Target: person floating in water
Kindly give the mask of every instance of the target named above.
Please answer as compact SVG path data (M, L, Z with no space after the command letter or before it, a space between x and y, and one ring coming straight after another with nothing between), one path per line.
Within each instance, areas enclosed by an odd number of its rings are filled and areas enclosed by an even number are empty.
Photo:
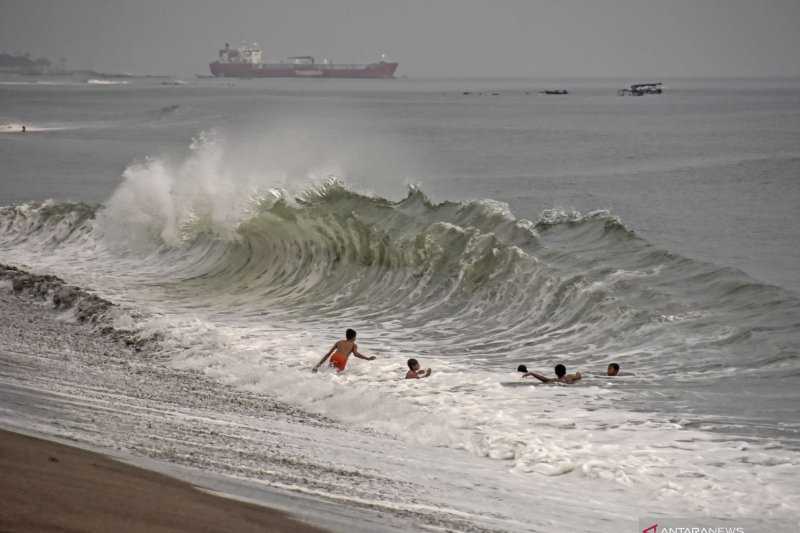
M611 363L608 365L607 372L607 376L613 377L618 375L620 371L620 366L616 363Z
M375 360L376 356L365 356L359 353L355 341L357 333L352 329L346 329L346 339L337 341L321 360L313 367L312 372L317 372L320 366L330 357L330 366L337 369L337 373L345 370L350 354L365 360Z
M407 379L419 379L424 378L430 376L432 371L430 368L426 369L421 368L419 363L416 359L412 358L407 361L409 369L405 377Z
M548 378L536 372L528 372L525 365L519 365L518 371L523 373L522 378L533 377L545 383L561 383L570 384L580 380L582 377L580 371L573 374L566 374L566 367L562 364L556 365L554 370L557 378Z

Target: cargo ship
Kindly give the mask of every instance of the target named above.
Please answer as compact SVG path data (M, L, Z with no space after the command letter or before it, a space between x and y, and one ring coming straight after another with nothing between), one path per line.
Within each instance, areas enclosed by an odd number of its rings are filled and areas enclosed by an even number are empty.
M279 63L262 63L262 50L255 44L232 48L227 42L224 48L219 51L219 59L209 64L212 75L216 77L251 78L270 77L297 78L393 78L398 62L387 62L384 55L379 62L367 64L337 64L325 59L320 63L316 62L313 56L300 56L290 57Z

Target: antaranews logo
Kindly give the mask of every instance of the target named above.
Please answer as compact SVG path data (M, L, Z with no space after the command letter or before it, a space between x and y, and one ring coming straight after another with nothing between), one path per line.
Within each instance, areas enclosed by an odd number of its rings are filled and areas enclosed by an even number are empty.
M647 517L639 519L637 533L768 533L800 533L796 524L783 520L740 518L731 519L723 518L696 517L692 518L661 517Z
M642 533L745 533L745 529L741 527L736 527L732 528L728 527L713 527L709 528L703 527L662 527L659 531L658 524L653 524L650 526L642 529Z

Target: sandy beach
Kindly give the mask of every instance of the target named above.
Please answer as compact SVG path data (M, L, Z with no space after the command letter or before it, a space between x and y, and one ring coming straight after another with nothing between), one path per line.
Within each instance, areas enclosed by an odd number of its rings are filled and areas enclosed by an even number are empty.
M0 469L3 473L0 509L0 531L355 531L359 532L394 531L391 521L368 507L334 504L297 492L288 482L297 478L320 487L341 475L307 460L299 460L287 447L287 442L306 428L332 425L329 421L261 395L243 395L193 372L180 372L160 364L155 339L111 326L118 306L52 276L34 274L0 265L0 408ZM255 483L242 480L244 464L261 473ZM195 490L193 486L224 494L253 505ZM243 430L251 433L244 442L232 435ZM291 518L291 514L314 524L316 529ZM21 436L17 431L49 440ZM269 429L251 430L258 423Z
M0 430L0 519L0 530L11 532L47 531L118 532L320 532L324 530L300 522L279 511L209 494L185 482L116 461L99 454L11 432Z
M212 427L189 434L175 426L183 416L197 416L184 409L189 403L205 410L203 416L241 411L276 425L289 422L291 427L330 423L265 397L243 397L194 373L175 373L158 363L152 337L144 338L109 325L117 306L52 276L35 275L0 264L0 410L0 531L383 531L385 521L373 512L328 503L277 487L269 481L246 485L235 475L244 458L228 436ZM286 463L289 473L313 476L314 466L270 456L278 445L255 442L253 462L259 469L274 461ZM231 465L206 457L211 449L225 450ZM223 499L197 488L231 496ZM309 526L291 515L315 524Z

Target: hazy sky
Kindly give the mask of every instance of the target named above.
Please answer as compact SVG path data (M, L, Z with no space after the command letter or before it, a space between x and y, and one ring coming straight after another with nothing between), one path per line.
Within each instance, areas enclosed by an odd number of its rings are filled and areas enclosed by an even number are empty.
M67 57L70 67L142 73L208 73L208 65L224 42L258 41L268 59L307 54L343 62L370 62L383 50L400 63L398 73L413 76L505 76L516 77L559 76L800 76L800 0L378 0L214 0L0 0L0 51L27 51L52 58Z

